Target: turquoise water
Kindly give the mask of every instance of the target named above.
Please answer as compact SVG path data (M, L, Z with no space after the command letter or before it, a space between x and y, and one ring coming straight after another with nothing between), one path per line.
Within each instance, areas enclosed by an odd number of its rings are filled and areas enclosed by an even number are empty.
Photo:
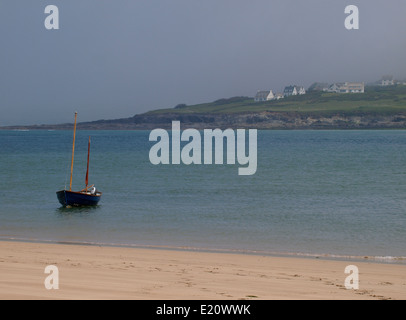
M342 257L383 257L388 260L402 261L406 255L406 131L258 131L258 169L254 176L238 176L238 165L152 165L149 160L149 150L154 143L148 141L149 131L77 131L73 186L74 191L83 188L85 179L88 135L92 135L92 146L89 182L103 192L102 200L97 208L73 209L61 208L54 193L69 184L72 131L0 131L0 239L19 239L41 241L99 243L103 244L255 252L274 254L323 255Z

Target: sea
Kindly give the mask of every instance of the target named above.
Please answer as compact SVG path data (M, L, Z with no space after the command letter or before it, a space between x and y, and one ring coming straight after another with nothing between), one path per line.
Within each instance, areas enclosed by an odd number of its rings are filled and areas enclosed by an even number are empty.
M258 131L257 144L257 171L253 176L238 175L239 164L185 165L152 165L148 154L155 143L148 140L151 131L77 131L72 190L82 190L85 185L88 136L91 140L89 183L104 193L98 207L78 208L63 208L58 201L55 192L69 186L73 132L69 131L30 130L26 131L0 131L0 240L64 243L221 252L373 261L406 264L406 130L338 130Z

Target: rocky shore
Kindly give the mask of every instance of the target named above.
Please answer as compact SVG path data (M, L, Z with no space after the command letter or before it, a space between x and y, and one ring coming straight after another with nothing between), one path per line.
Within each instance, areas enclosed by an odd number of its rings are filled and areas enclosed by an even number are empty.
M338 114L330 116L326 116L314 114L303 114L295 112L268 112L237 113L228 114L224 113L195 113L191 114L183 113L167 113L134 115L134 117L112 120L101 120L89 122L83 122L78 124L78 130L151 130L157 128L170 129L172 121L179 120L183 129L189 127L198 129L231 128L235 129L239 128L272 129L406 129L406 114L401 113L397 114L385 115L362 114L358 115L342 115ZM11 130L22 130L26 129L31 130L67 130L72 128L73 124L60 124L58 125L45 125L0 127L0 129Z

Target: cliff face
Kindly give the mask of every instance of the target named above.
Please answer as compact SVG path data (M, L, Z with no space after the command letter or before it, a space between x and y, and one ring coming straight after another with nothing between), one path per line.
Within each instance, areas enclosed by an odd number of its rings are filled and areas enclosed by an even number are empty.
M258 113L214 114L202 113L184 114L174 113L152 114L145 114L139 115L129 118L113 120L102 120L91 122L78 123L78 129L87 130L151 130L156 128L171 129L172 121L180 121L182 129L188 128L203 129L213 129L218 128L222 129L231 128L235 129L239 128L244 129L252 128L259 129L406 129L406 115L401 113L390 115L342 115L324 116L313 114L307 115L298 113L262 112ZM52 129L56 130L68 129L72 129L73 124L64 124L62 125L51 125L8 127L1 129Z

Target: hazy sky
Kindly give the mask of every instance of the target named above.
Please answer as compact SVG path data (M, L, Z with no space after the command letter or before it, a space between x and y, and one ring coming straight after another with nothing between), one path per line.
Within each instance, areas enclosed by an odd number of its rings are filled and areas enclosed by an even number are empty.
M290 83L309 87L313 82L366 81L379 80L382 75L390 74L397 78L406 78L406 0L159 0L0 0L0 125L56 123L72 122L74 110L79 112L79 121L87 121L128 117L150 110L171 107L181 103L196 104L234 96L254 96L257 90L272 89L277 92ZM359 9L359 30L348 30L343 26L346 15L343 11L347 5L356 5ZM44 8L51 3L59 8L59 30L46 30Z

